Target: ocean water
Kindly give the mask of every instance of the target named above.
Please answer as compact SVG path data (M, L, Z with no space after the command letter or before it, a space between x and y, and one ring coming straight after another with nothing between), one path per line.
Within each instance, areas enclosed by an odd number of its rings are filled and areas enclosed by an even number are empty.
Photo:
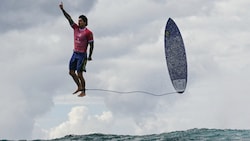
M192 129L184 131L178 131L166 133L147 135L140 136L124 135L119 135L99 134L78 135L68 135L64 137L56 139L52 139L51 141L250 141L250 130L246 130L220 129L207 129L203 128L205 129ZM43 141L41 140L35 140L38 141Z

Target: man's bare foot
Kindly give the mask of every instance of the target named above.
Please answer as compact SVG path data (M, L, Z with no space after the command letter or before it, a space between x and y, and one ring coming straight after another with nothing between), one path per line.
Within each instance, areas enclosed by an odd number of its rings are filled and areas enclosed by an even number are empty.
M81 91L83 91L83 88L79 88L74 92L72 93L75 94Z
M77 96L80 97L84 97L86 95L84 91L83 91Z

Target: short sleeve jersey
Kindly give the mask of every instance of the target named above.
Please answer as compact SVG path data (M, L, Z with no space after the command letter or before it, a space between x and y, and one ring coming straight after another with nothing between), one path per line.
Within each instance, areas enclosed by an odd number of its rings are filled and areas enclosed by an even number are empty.
M85 53L87 52L87 48L89 43L94 41L93 38L93 34L89 29L85 27L84 29L79 28L79 27L76 23L72 24L72 28L74 29L74 51L76 52Z

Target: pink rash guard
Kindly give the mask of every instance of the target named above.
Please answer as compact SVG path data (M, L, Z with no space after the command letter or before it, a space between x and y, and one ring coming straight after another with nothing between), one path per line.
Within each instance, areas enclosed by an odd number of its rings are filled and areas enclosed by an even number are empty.
M93 42L93 33L87 28L86 27L82 29L81 28L80 29L78 25L74 23L72 26L72 27L74 30L74 52L85 53L87 52L87 48L89 43L92 42Z

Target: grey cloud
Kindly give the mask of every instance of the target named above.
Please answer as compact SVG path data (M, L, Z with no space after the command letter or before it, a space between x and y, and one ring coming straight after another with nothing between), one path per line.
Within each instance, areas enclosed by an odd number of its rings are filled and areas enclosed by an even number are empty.
M30 0L24 0L20 1L14 0L2 0L0 6L0 14L1 12L0 19L1 27L0 32L5 32L9 30L21 30L26 29L30 27L40 25L38 24L43 24L55 19L55 17L61 16L61 12L58 5L62 1L58 0L49 1L39 0L34 1ZM96 0L92 0L90 1L86 0L82 1L70 1L68 0L64 2L65 7L70 13L76 12L80 14L88 13L94 6L96 2Z

